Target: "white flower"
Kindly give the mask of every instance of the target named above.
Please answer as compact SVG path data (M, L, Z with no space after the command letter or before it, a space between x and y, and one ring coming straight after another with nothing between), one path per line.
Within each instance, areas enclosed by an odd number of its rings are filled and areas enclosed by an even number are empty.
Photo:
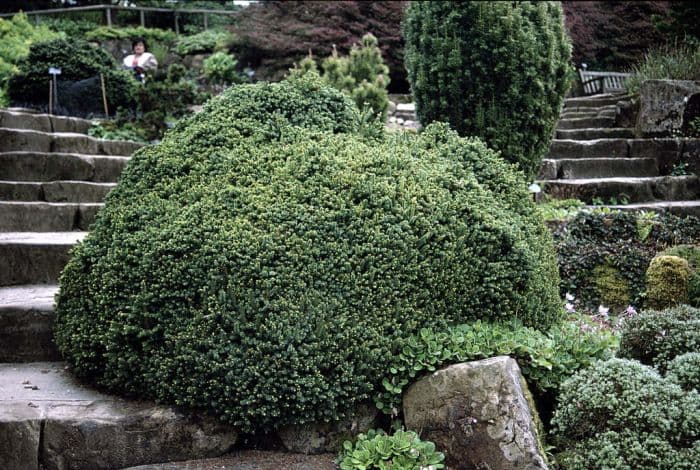
M565 297L567 301L571 302L572 301L576 298L571 294L570 293L566 293Z
M566 311L569 313L573 313L575 312L575 308L573 304L569 303L566 303L565 306Z
M608 316L609 308L605 307L602 305L600 305L598 309L598 314L604 317L606 317Z

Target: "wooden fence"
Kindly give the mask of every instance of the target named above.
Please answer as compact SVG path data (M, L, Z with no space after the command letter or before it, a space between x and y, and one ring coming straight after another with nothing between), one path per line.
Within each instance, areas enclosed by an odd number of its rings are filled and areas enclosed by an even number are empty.
M209 15L233 15L237 11L229 10L220 10L176 8L178 9L150 7L128 7L116 5L92 5L88 6L72 7L29 11L24 12L27 16L40 15L53 15L84 11L105 11L106 25L111 27L113 25L112 16L112 11L121 10L133 12L138 11L140 18L140 25L145 27L145 12L169 13L174 15L174 30L178 35L180 32L179 18L181 14L199 14L203 15L204 30L208 29ZM15 15L20 12L14 13L1 13L0 17L10 17Z

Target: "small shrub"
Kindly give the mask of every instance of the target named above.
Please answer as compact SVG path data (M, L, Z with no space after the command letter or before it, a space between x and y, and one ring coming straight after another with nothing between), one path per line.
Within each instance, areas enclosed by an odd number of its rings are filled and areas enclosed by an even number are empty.
M84 41L59 39L35 44L30 48L29 56L18 65L19 72L10 79L8 86L8 93L12 101L23 104L44 105L48 103L48 86L49 78L47 71L49 67L61 67L60 81L77 81L104 75L108 102L111 110L115 110L119 107L132 108L134 104L135 88L137 84L127 72L119 70L113 59L107 52ZM99 90L99 80L97 77L94 87L96 96L89 95L91 99L96 102L99 109L102 104L102 96ZM88 100L87 94L83 99Z
M688 301L688 283L691 272L688 261L680 257L664 255L666 256L656 256L651 262L646 274L646 304L648 308L658 309L662 309L674 306Z
M431 442L421 440L415 432L397 430L393 435L389 436L380 431L371 430L366 434L359 434L357 440L354 444L349 441L345 441L343 451L338 460L339 465L341 470L384 470L389 469L398 470L431 469L444 469L444 455L436 450L435 445Z
M616 268L608 264L595 267L592 273L593 277L592 281L602 305L607 306L616 310L622 309L631 304L630 288L629 283L620 273Z
M678 41L655 48L646 53L643 60L632 69L633 76L629 78L626 84L629 92L634 94L638 92L643 81L655 79L688 80L700 81L700 48L697 40L690 39Z
M634 361L618 359L610 359L578 372L563 384L553 422L556 436L561 439L568 455L562 461L564 468L579 469L628 468L672 468L695 469L700 461L700 447L697 443L700 436L700 394L685 392L676 385L663 379L654 369Z
M227 31L217 30L210 29L190 36L181 36L178 38L174 48L176 53L182 56L200 53L221 51L226 47L226 43L230 40L231 36Z
M398 353L403 338L427 326L437 329L471 320L519 320L527 326L546 329L561 318L554 255L549 236L516 173L479 140L461 138L441 124L429 127L420 135L396 135L367 140L353 131L356 108L346 96L310 76L274 84L240 85L209 102L203 111L179 122L159 143L136 152L85 241L76 248L62 276L56 311L56 342L78 375L114 391L204 410L247 431L269 430L283 425L335 420L379 390L388 358Z
M241 83L243 79L236 69L237 65L237 60L231 55L224 52L217 52L203 61L203 71L204 75L209 82L215 84L230 84Z
M700 352L691 352L679 355L668 363L666 375L667 380L677 384L685 390L693 390L700 391Z
M678 245L663 251L658 255L669 256L677 256L684 259L688 262L691 272L688 281L687 289L688 297L688 304L694 307L700 308L700 246L696 245Z
M566 220L571 218L578 213L585 207L585 203L577 199L565 199L563 200L551 200L541 204L538 204L537 207L545 221L553 221Z
M436 121L448 122L460 135L480 136L490 147L499 151L506 160L517 165L529 179L534 178L552 137L552 132L572 76L570 68L571 46L564 25L564 16L559 2L496 2L468 1L458 3L445 1L410 2L404 23L405 49L405 62L419 120L424 125Z
M646 365L652 365L664 372L669 362L677 356L690 352L700 352L700 309L682 305L662 311L646 311L626 321L623 327L618 355L623 358L635 359Z
M100 26L85 34L85 39L89 41L100 41L114 39L126 39L143 38L149 43L158 42L173 43L177 37L176 33L171 30L153 28L137 27L116 27Z

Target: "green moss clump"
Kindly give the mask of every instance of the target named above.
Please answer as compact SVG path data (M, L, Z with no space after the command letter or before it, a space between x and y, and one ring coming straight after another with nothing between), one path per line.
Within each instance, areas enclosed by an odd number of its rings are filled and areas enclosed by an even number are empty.
M690 352L700 352L700 309L682 305L662 311L646 311L626 321L621 334L618 356L638 360L646 365L653 365L663 372L669 362L679 355Z
M563 384L557 408L552 421L555 428L555 434L568 451L560 463L567 469L651 468L696 469L700 463L700 446L698 442L700 431L700 395L694 392L685 392L677 385L665 380L653 369L635 361L611 359L579 372Z
M423 134L365 137L353 131L357 110L342 92L320 85L316 76L276 83L234 87L206 105L204 111L180 123L160 144L137 151L85 241L77 247L62 276L56 311L56 340L64 356L78 374L114 391L210 411L221 419L251 431L316 421L333 421L380 389L387 361L401 350L405 338L425 327L443 328L472 319L519 319L528 326L546 328L560 319L556 265L551 238L516 172L478 140L461 138L443 125L430 126Z
M506 160L517 165L529 179L534 178L547 151L565 94L570 84L571 72L570 68L571 46L564 25L564 16L559 2L437 1L410 2L404 24L405 62L419 120L425 125L435 121L447 122L462 135L480 136L490 147L499 151Z
M670 256L677 256L684 259L688 262L691 272L688 281L688 304L694 307L700 307L700 246L696 245L677 245L661 252L659 255Z
M691 272L688 261L676 256L656 256L651 262L646 274L646 294L647 300L646 305L650 308L657 309L661 309L688 302L688 283Z
M631 303L630 287L628 281L620 274L618 269L611 265L601 265L593 269L593 281L599 297L602 304L616 310L623 309Z

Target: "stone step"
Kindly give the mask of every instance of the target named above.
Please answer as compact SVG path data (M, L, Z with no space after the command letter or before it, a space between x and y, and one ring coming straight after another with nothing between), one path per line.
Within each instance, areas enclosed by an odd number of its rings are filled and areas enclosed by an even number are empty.
M545 158L553 159L572 158L592 158L601 157L606 158L629 157L629 145L627 139L603 139L585 140L555 139L551 141L549 152Z
M579 140L592 140L604 138L635 138L634 130L629 128L585 128L581 129L556 129L556 139Z
M130 155L144 144L126 141L117 141L98 139L78 133L50 133L31 130L0 128L0 152L13 152L20 151L41 152L72 153L96 155L103 155L126 156Z
M338 468L334 463L337 454L329 454L309 455L270 451L252 450L242 450L220 458L187 461L162 464L156 464L133 467L123 470L279 470L334 470Z
M692 200L688 201L667 201L640 203L622 205L588 206L590 208L605 207L616 210L632 210L639 211L668 212L680 216L692 216L700 218L700 200Z
M6 109L0 109L0 127L6 128L27 129L45 132L66 132L86 134L92 126L92 122L88 120L84 119L62 116L14 111Z
M579 118L602 117L616 117L617 111L616 106L608 106L610 107L596 108L582 108L582 111L578 111L570 109L564 109L560 115L561 119Z
M0 286L8 286L28 284L56 284L61 271L68 261L70 251L77 242L85 238L87 232L76 232L12 232L0 233Z
M590 204L595 197L607 201L614 199L618 201L625 199L631 203L691 200L700 199L700 181L696 175L690 176L676 176L629 178L595 178L560 180L542 180L538 181L546 194L558 199L576 198Z
M100 183L80 181L25 182L9 181L0 181L0 200L9 201L28 201L90 203L94 203L103 201L108 192L116 187L116 183Z
M86 231L95 219L97 212L103 207L103 203L58 203L15 201L0 201L0 232L21 232L25 231L44 232L61 232L77 230Z
M630 177L652 177L659 176L656 158L582 158L578 159L544 159L538 178L543 180L566 179L599 178Z
M584 118L562 119L558 121L556 128L557 130L570 129L605 128L609 128L615 125L615 117L586 117Z
M58 351L53 340L54 304L54 297L58 291L58 285L44 285L38 284L7 287L0 287L0 363L13 362L51 361L60 359Z
M629 95L621 94L600 94L598 95L570 98L565 99L564 106L565 109L574 108L596 108L614 105L618 102L629 98Z
M66 180L77 180L101 182L117 182L120 175L131 157L74 154L66 153L17 152L0 153L0 180L17 181L43 181Z
M127 400L104 394L79 383L67 372L65 364L60 362L38 362L26 364L8 363L0 364L0 468L17 470L62 469L114 469L166 462L219 457L230 452L238 439L237 430L204 415L184 413L176 408L157 405L144 401Z

